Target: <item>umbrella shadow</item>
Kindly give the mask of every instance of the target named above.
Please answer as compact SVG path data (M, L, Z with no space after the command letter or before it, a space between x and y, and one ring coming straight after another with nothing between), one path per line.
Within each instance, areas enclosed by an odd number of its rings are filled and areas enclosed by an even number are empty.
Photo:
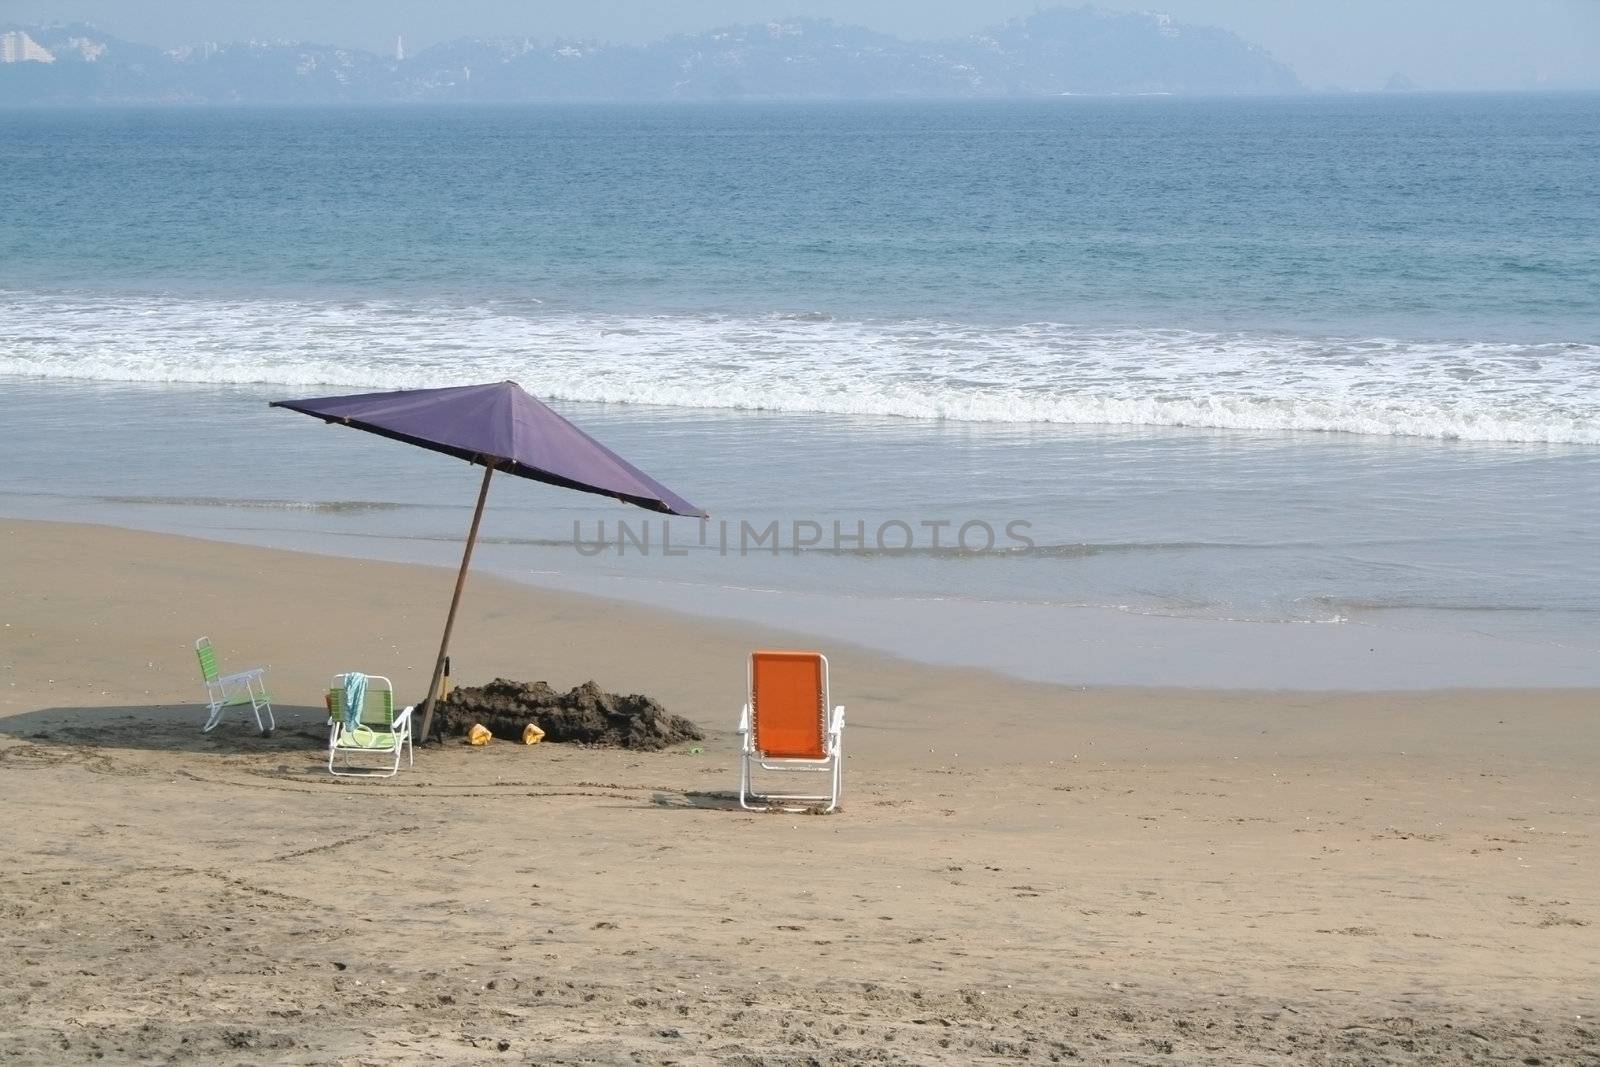
M230 711L211 733L201 733L206 711L202 705L146 705L142 706L51 707L0 718L0 735L39 745L106 750L131 750L236 756L240 755L301 752L327 745L326 709L301 706L275 706L276 730L269 736L262 736L249 714Z

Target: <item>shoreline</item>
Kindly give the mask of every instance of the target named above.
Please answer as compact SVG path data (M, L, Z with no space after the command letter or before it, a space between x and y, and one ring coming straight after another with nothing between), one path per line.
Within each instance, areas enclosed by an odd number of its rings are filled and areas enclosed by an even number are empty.
M649 456L652 471L714 509L733 529L816 526L880 531L899 523L931 542L926 526L983 521L1000 536L1011 522L1026 522L1039 551L972 556L697 551L697 523L672 532L692 548L685 557L581 554L573 532L627 515L592 499L530 484L495 487L473 569L533 585L628 600L742 624L786 627L929 663L967 666L1068 685L1344 690L1600 686L1598 525L1600 496L1573 488L1599 484L1600 454L1592 449L1298 438L1292 435L1181 431L1004 430L943 423L894 427L872 419L563 404L570 415L622 454ZM0 512L38 520L94 522L336 555L455 567L475 485L455 463L269 410L265 402L283 394L266 386L155 388L17 382L14 469ZM99 454L80 452L64 432L93 401L120 445L113 485ZM205 477L194 478L196 454L206 456Z
M554 745L428 746L395 780L350 782L325 773L319 689L336 670L391 671L398 689L424 685L453 576L435 568L330 558L115 529L1 520L0 845L9 856L0 944L22 965L0 978L0 1053L43 1064L142 1058L282 1062L469 1062L502 1049L535 1062L783 1062L810 1055L941 1064L1067 1060L1295 1063L1310 1055L1382 1063L1507 1058L1579 1063L1597 1056L1600 950L1594 690L1307 693L1062 687L904 661L829 643L835 700L849 707L844 811L829 817L744 813L731 800L745 654L784 635L472 576L453 643L458 685L502 675L647 693L707 728L701 751L621 752ZM192 640L208 631L226 668L266 665L280 729L265 740L233 714L203 736Z
M1600 689L1600 660L1580 644L1481 632L1342 620L1265 620L1188 617L1144 610L933 596L846 596L834 591L674 581L655 573L609 573L580 559L574 569L558 571L499 556L504 547L491 536L481 541L468 582L493 581L554 596L570 596L672 615L707 626L751 627L806 644L845 642L869 655L989 673L1026 682L1076 688L1341 693ZM54 523L195 539L247 549L454 571L460 546L442 539L282 529L200 528L190 533L175 532L176 520L127 526L128 516L64 521L12 515L0 514L0 523ZM773 624L781 614L790 620L788 627Z
M1600 686L1460 686L1357 688L1078 684L1023 677L979 666L932 664L856 643L622 598L544 585L495 573L478 573L476 558L463 595L461 624L476 613L474 637L493 651L488 665L470 682L458 667L454 682L477 685L505 666L508 642L485 638L496 623L509 619L512 606L536 612L526 625L541 627L566 618L661 634L681 634L682 645L740 650L733 661L740 667L748 649L759 647L821 647L830 657L872 670L892 672L897 679L924 674L931 689L955 685L965 693L986 688L1006 691L1008 696L1045 702L1091 696L1194 701L1219 708L1233 701L1256 709L1363 704L1382 701L1427 705L1437 701L1490 704L1505 700L1537 700L1551 707L1600 697ZM389 663L399 693L405 677L430 671L456 566L344 555L96 523L61 522L0 516L0 545L20 541L23 553L77 544L98 553L136 554L140 560L193 555L205 545L221 567L234 566L244 575L261 576L284 564L369 589L375 580L432 586L442 591L437 604L419 603L417 616L405 615L408 630L388 643L391 658L400 647L424 652L421 656L401 655ZM558 687L579 683L578 673L608 668L627 677L635 674L615 664L622 657L591 649L578 659L582 666L550 682ZM188 645L171 669L180 676L173 690L145 689L143 695L187 700ZM311 681L312 692L320 692L323 671L267 659L265 665ZM452 660L460 662L462 650L459 629L452 643ZM1299 627L1313 624L1221 623L1227 625ZM17 693L0 693L1 716ZM490 603L474 611L473 596L489 597ZM686 712L691 718L717 724L702 713ZM733 693L733 719L741 697ZM567 645L567 655L581 650Z

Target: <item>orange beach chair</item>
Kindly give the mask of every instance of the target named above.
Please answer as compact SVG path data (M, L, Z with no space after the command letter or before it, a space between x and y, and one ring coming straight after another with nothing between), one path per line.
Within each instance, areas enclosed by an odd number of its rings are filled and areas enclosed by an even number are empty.
M750 810L792 803L814 804L826 802L825 812L838 808L842 786L844 706L836 706L829 712L828 659L817 651L753 651L748 668L749 701L742 709L739 731L743 738L739 797L741 806ZM826 793L800 794L756 794L752 788L752 774L755 767L765 771L827 773L829 785Z

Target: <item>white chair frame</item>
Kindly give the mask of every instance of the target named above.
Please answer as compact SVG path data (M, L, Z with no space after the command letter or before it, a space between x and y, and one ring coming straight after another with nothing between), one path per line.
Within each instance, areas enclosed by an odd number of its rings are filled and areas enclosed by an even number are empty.
M202 728L202 733L209 733L219 725L227 707L242 706L248 701L258 727L263 736L270 735L275 729L275 721L264 679L264 668L257 668L225 675L218 673L213 677L204 677L204 651L211 651L213 667L216 665L215 651L208 637L203 636L195 641L195 651L201 658L204 685L206 690L207 719Z
M412 706L407 706L396 714L388 731L393 737L393 745L378 747L340 744L347 734L342 716L329 716L328 769L334 776L369 777L391 777L399 773L402 750L407 754L409 766L414 766L414 746L411 727ZM371 754L392 756L392 763L378 767L353 767L350 762L351 754ZM392 707L393 689L390 679L385 676L368 675L366 699L372 699L375 693L388 692ZM343 689L347 675L339 674L333 677L329 689ZM340 755L344 757L341 766Z
M767 810L788 805L813 805L825 802L824 812L831 813L838 808L842 794L843 732L845 721L845 705L834 706L827 719L824 758L818 759L769 757L758 749L752 721L752 703L746 703L742 708L738 731L743 738L740 765L739 803L746 810ZM754 767L764 771L827 773L829 777L829 792L817 794L795 793L755 793L752 780ZM822 666L822 703L827 708L830 696L828 660L819 654ZM754 702L754 656L747 664L747 693Z

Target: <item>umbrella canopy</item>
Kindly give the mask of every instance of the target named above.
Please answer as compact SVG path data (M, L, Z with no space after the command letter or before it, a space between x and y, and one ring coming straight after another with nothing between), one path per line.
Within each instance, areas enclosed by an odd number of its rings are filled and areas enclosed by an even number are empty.
M271 406L282 407L483 465L485 469L430 686L422 707L420 735L426 742L431 726L433 706L443 675L451 632L476 539L492 474L497 470L549 484L605 496L667 514L701 517L707 514L663 486L510 381L483 385L387 392L271 402Z
M410 390L271 402L271 406L282 407L485 465L492 461L495 470L579 491L599 494L667 514L701 517L705 514L572 424L510 380L499 383L448 388Z

